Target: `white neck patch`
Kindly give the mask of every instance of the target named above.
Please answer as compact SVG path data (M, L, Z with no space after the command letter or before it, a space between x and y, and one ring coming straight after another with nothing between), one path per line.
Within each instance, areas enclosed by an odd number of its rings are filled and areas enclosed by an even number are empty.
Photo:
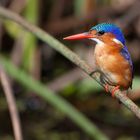
M96 42L96 43L100 45L104 44L105 43L100 40L96 38L92 38L90 39Z
M113 38L112 41L118 44L121 44L123 47L123 43L122 45L121 41L117 40L119 39Z

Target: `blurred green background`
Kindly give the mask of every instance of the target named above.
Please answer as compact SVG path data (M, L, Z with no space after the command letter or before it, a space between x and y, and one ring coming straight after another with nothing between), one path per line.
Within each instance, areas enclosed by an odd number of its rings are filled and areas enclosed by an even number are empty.
M34 35L26 31L18 25L9 21L0 22L0 45L1 53L7 57L18 67L19 67L25 71L35 79L41 82L76 108L91 120L109 139L116 140L140 140L140 121L127 109L115 99L114 99L101 88L98 84L63 56L41 41L37 39ZM140 0L70 0L72 1L64 0L0 0L0 5L9 9L10 10L19 14L27 20L43 29L45 31L49 33L67 46L90 64L92 65L91 51L93 51L95 44L89 41L84 40L71 42L63 40L63 37L76 33L87 31L93 26L99 23L106 22L111 22L116 24L121 27L125 35L127 43L134 65L134 76L133 89L128 96L138 105L140 105L140 44ZM28 90L15 80L11 79L10 83L11 83L18 109L20 114L23 136L25 140L88 140L92 139L89 135L84 132L72 121L63 113L50 105L50 104L38 96L33 92ZM1 88L0 101L0 140L14 140L13 132L10 118L7 103L2 89Z

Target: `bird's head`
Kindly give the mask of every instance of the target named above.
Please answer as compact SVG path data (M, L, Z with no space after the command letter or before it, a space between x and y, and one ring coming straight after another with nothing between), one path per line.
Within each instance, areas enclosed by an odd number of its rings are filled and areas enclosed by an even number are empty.
M124 45L125 45L125 39L123 34L119 27L114 24L108 23L103 23L99 24L95 26L94 26L87 32L74 35L69 36L64 38L64 40L72 40L85 39L89 39L93 40L98 43L106 43L111 42L111 41L116 43L120 43Z

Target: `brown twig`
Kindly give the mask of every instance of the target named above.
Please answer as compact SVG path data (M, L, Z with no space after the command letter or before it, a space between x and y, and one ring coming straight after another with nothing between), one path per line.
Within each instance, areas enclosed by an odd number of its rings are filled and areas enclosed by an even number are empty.
M14 134L15 140L23 140L21 128L19 116L16 105L15 98L14 98L12 89L10 84L9 79L6 74L2 67L0 69L0 78L1 82L4 92L7 102L11 118L13 127Z
M129 98L134 101L135 99L135 101L139 99L140 99L140 89L138 89L132 92L132 93L128 95Z
M48 88L49 88L54 91L57 92L59 91L68 85L75 82L76 81L80 79L82 79L82 70L78 69L80 68L76 68L74 69L69 72L68 72L65 74L59 77L47 84Z
M17 38L14 44L14 45L11 55L11 59L13 63L17 66L19 66L21 63L23 55L23 34L20 34Z
M66 2L67 2L69 1L61 0L56 0L53 5L51 9L51 11L49 15L49 19L47 20L52 21L54 21L55 19L55 21L60 19L62 15L64 8L66 4ZM46 24L47 24L47 23L46 22Z
M91 74L93 71L93 69L84 61L78 56L64 45L54 38L39 28L34 25L33 25L26 21L18 15L10 11L5 9L5 8L0 7L0 16L7 19L11 20L21 25L26 29L31 32L35 35L40 39L48 44L57 51L63 55L68 59L78 66L79 67L94 79L102 86L103 86L100 80L99 79L99 75L97 74L91 75ZM130 110L140 119L140 108L132 101L120 91L119 90L115 92L115 97L120 101ZM110 93L114 87L113 87L110 86L109 89Z
M2 24L0 22L0 48L1 50L2 42L2 36L3 32L2 28Z
M140 6L140 1L139 0L133 4L131 8L127 11L125 15L124 15L120 18L119 18L115 21L116 23L117 24L122 28L124 29L131 24L132 21L136 21L134 20L139 16L140 16L139 8Z
M60 33L59 34L64 32L69 31L75 28L78 28L84 25L91 23L93 24L93 20L94 22L96 18L101 16L102 17L106 15L109 15L113 12L111 11L116 11L111 8L107 7L104 8L100 9L97 10L99 11L96 10L92 13L91 14L81 18L73 17L75 16L70 16L64 19L58 20L54 22L50 22L45 25L44 29L48 32L52 34L58 35L56 34Z
M20 13L24 8L27 2L26 0L13 0L10 5L9 8L10 9L15 12L18 13Z

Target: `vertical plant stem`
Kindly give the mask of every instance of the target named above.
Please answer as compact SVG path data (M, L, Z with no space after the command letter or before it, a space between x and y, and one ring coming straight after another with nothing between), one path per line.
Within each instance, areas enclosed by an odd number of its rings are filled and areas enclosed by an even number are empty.
M19 116L18 111L16 106L16 102L14 96L13 97L13 92L11 87L9 79L6 74L2 67L0 69L0 78L3 89L7 102L11 118L13 128L15 140L23 140L21 128Z

